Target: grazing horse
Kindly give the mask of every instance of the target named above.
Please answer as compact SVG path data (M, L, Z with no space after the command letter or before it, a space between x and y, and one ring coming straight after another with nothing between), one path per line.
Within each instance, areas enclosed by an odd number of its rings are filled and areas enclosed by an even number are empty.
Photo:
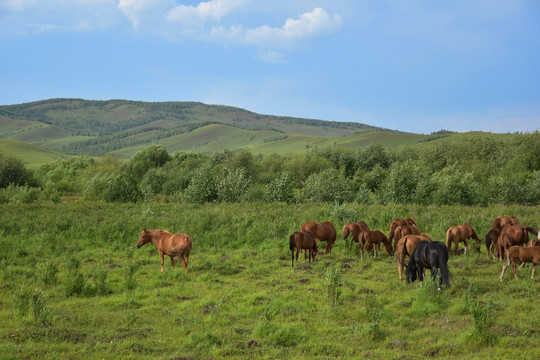
M431 271L432 278L435 279L439 273L438 269L440 270L439 289L443 282L448 288L450 285L450 275L447 264L449 255L448 248L442 243L434 241L433 243L426 240L422 240L413 251L406 269L407 284L415 281L417 277L423 282L423 272L425 268L429 268Z
M496 250L497 252L497 242L500 235L500 230L495 228L493 228L486 234L485 239L486 250L487 258L489 259L490 252L494 260L496 258L495 253Z
M382 242L385 245L388 256L393 253L391 244L386 236L382 231L378 230L368 230L361 233L359 237L359 249L362 260L363 258L363 251L365 247L366 253L373 247L375 258L377 253L380 255L380 247Z
M396 247L399 240L405 236L408 235L419 235L420 233L417 227L415 226L404 225L396 227L394 234L394 239L395 237L394 244L394 251L396 251Z
M394 238L395 232L396 227L401 226L414 226L418 228L417 224L416 224L415 220L409 217L405 220L399 218L392 221L390 228L389 236L388 239L391 244L393 239Z
M327 244L325 254L329 254L336 240L337 234L334 225L328 221L323 223L310 221L305 223L301 226L301 232L310 232L314 237L316 241L321 242L327 241Z
M446 236L446 244L449 251L451 250L452 241L455 245L455 254L458 255L458 243L463 241L466 254L467 250L467 244L466 240L472 238L479 244L481 243L481 239L477 235L472 226L468 223L463 223L465 224L450 227L447 231Z
M396 260L398 264L398 270L399 280L402 281L402 276L405 257L408 256L410 257L417 245L423 240L432 241L431 237L425 233L421 235L407 235L400 239L397 243L397 247L395 252L396 256Z
M192 248L192 240L188 235L183 233L177 234L172 234L164 230L149 230L143 229L136 245L139 248L149 242L152 242L157 248L160 256L161 264L161 272L163 272L164 258L164 254L170 257L172 265L175 271L176 269L174 257L179 257L184 268L185 273L187 274L187 268L189 260L189 256Z
M313 259L313 262L318 251L318 248L315 240L312 234L308 232L295 232L290 236L289 243L291 252L292 260L292 265L294 268L294 250L296 250L296 259L298 263L298 256L302 249L309 250L309 264Z
M500 281L503 282L503 276L508 266L512 263L512 271L516 280L517 278L516 268L518 264L530 262L534 263L532 271L531 278L533 280L536 267L540 262L540 247L533 247L511 246L507 251L507 262L503 266L502 271L500 277Z
M514 216L510 217L506 216L500 216L496 218L495 217L493 224L493 229L502 230L503 227L508 224L513 225L519 224L519 220Z
M512 225L508 224L503 227L503 228L497 242L497 246L499 254L500 261L501 263L507 249L515 245L525 245L529 240L528 232L532 232L535 236L539 234L537 231L530 227L519 224Z
M356 223L352 222L347 224L343 227L343 239L346 240L351 234L353 242L358 242L358 237L360 233L364 231L369 230L369 228L363 219L360 222Z
M540 247L540 239L536 238L537 239L532 239L528 242L526 246L529 247Z

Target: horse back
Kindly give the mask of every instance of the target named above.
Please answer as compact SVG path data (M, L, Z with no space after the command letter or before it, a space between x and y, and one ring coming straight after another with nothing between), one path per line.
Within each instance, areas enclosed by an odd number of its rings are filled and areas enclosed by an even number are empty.
M537 264L540 263L540 247L524 247L517 245L508 248L508 253L513 262L517 261L518 259L523 262L533 262Z

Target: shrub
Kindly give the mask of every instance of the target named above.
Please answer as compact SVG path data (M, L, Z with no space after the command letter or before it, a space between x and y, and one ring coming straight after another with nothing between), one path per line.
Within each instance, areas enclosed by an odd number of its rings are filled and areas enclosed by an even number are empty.
M340 203L352 200L352 190L350 186L350 181L346 179L344 175L341 173L331 169L328 169L318 173L310 175L305 184L303 192L304 198L315 202L335 202Z
M10 155L5 154L0 151L0 188L5 188L11 185L21 186L27 184L30 178L30 173L25 167L23 161Z
M283 171L279 177L274 179L267 185L268 195L268 200L271 201L285 202L289 203L294 201L294 186L293 177L291 173L287 171Z
M342 285L342 278L338 267L332 267L327 270L325 278L327 283L327 296L330 303L333 307L342 303L341 295L342 293L341 287Z
M118 175L108 180L104 192L104 199L108 202L138 202L142 197L142 193L139 188L137 181L133 174L128 170L124 170Z
M195 174L190 184L185 192L187 198L191 201L201 203L215 201L218 196L216 188L216 173L213 166L209 161L200 167Z
M246 172L243 168L238 169L228 169L225 175L218 180L216 185L217 189L217 196L219 200L227 202L238 202L242 197L246 195L249 188L250 182L249 178L247 177Z

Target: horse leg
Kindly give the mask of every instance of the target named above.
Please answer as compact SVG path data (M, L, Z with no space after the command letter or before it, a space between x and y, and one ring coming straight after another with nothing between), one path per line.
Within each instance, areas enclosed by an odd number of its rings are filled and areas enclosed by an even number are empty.
M399 280L402 281L403 264L403 259L398 258L397 260L398 266L398 270Z
M516 262L512 262L512 271L514 275L515 279L518 279L517 274L516 267L517 269L517 264Z
M436 280L438 275L439 275L438 268L436 266L432 266L431 269L431 275L434 282ZM438 285L438 289L439 291L442 284L442 280L441 277L439 277Z
M466 240L464 240L464 254L466 254L468 249L468 245Z
M182 255L181 260L182 264L184 268L185 275L187 275L187 269L188 263L188 259L183 256Z
M534 276L537 264L535 263L533 263L533 267L532 271L531 280L534 279Z
M160 257L161 268L161 272L163 272L164 268L164 254L161 250L159 253Z
M507 263L505 263L502 268L502 271L500 277L500 282L504 281L503 280L503 277L506 270L509 264Z
M174 255L172 255L170 256L172 267L173 265L173 269L176 271L175 263L174 259Z
M291 257L292 263L292 267L294 267L294 250L295 249L291 250Z

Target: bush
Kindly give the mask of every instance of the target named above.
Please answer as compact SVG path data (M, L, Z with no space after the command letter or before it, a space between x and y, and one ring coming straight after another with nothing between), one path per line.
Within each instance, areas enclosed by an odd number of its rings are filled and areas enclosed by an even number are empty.
M268 195L268 200L272 202L275 201L281 202L285 202L289 203L294 201L294 184L292 175L289 171L285 171L280 174L279 178L274 179L267 185Z
M249 178L247 177L246 172L243 168L239 169L228 169L225 176L221 177L219 181L217 181L217 196L219 200L227 202L236 202L240 201L242 197L246 196L249 188L250 182Z
M305 184L303 195L305 199L317 202L333 202L342 203L346 201L351 201L353 197L349 179L348 181L343 174L332 169L328 169L318 173L310 175Z
M129 170L124 170L118 175L108 180L104 192L104 199L108 202L137 202L142 199L142 193L139 188L136 178Z
M190 184L186 190L185 193L188 200L199 203L210 202L217 200L218 196L216 186L215 170L213 166L209 161L200 167L195 174Z
M25 167L23 161L10 155L5 154L0 152L0 189L8 187L10 185L21 186L26 185L29 181L30 177L30 173Z

